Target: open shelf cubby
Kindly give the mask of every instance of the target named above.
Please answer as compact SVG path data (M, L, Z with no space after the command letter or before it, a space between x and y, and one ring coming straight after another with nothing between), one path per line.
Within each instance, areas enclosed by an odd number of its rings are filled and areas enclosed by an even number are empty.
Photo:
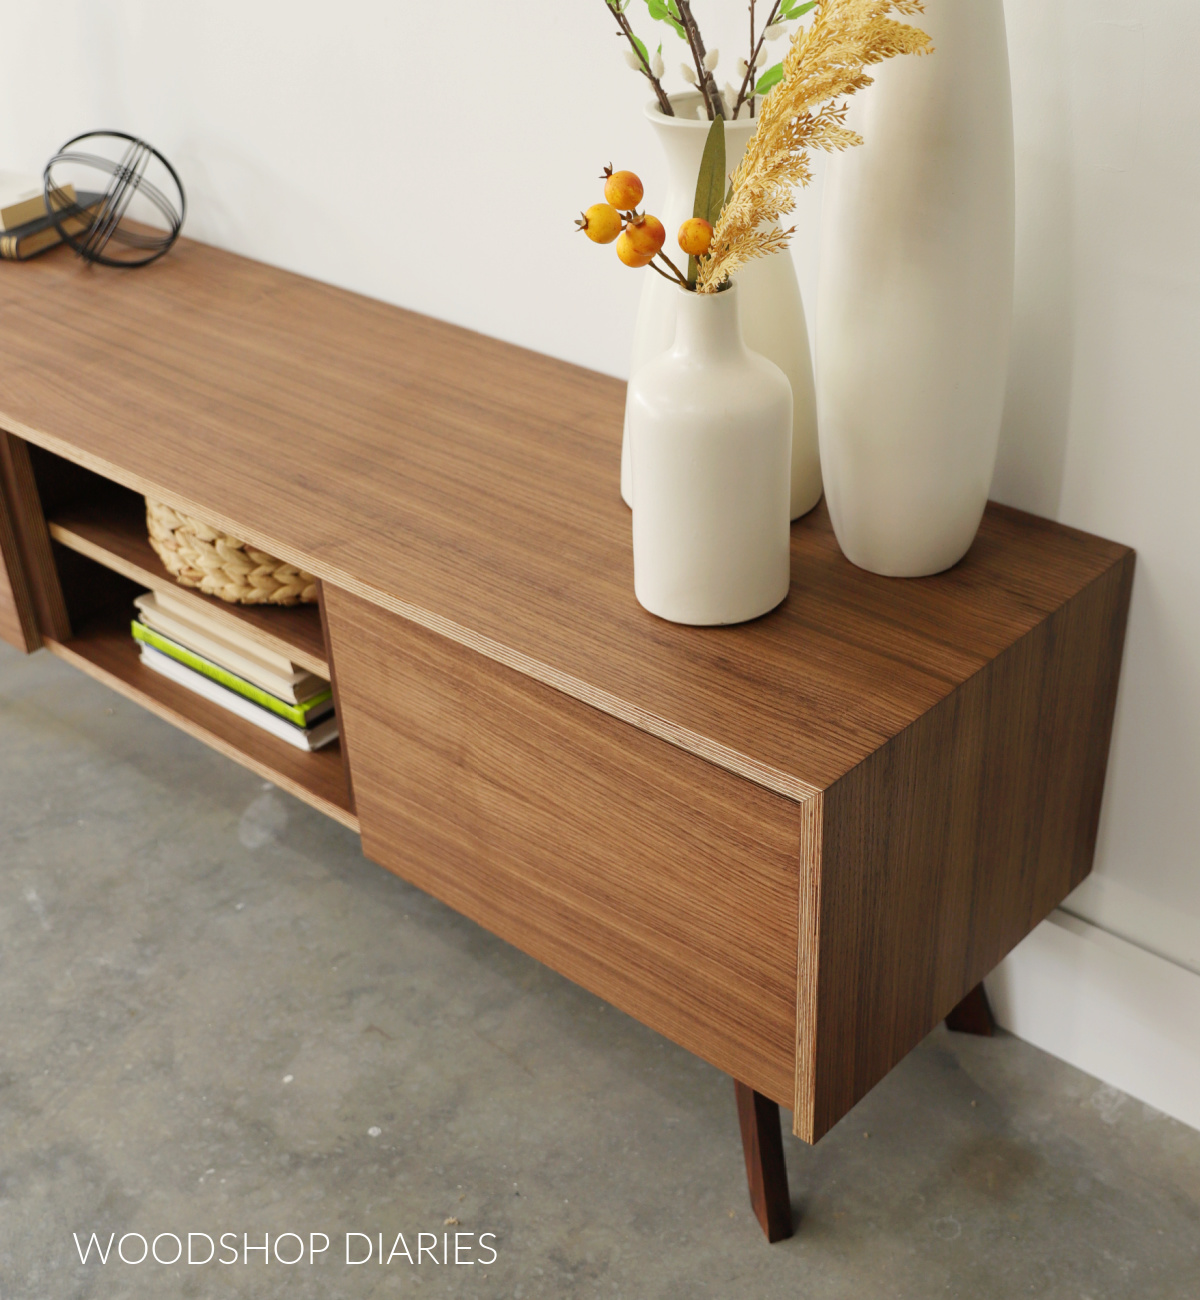
M102 479L102 490L46 511L50 536L57 542L149 588L163 590L202 609L210 617L229 622L268 649L287 655L294 663L326 678L330 677L318 607L311 605L284 607L238 606L178 585L162 565L151 546L147 534L144 499L140 495Z
M282 608L233 606L176 584L162 566L147 539L144 500L139 494L43 451L32 459L71 632L63 639L46 638L47 647L60 658L353 829L359 830L340 740L312 753L297 748L144 667L130 629L136 596L147 589L162 589L237 625L242 632L311 671L330 677L318 606Z

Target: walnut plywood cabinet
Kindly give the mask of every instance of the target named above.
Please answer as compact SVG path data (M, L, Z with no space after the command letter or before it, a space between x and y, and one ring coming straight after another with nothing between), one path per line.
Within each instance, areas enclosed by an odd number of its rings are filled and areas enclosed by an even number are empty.
M38 648L41 644L36 617L13 522L12 513L6 500L6 494L0 485L0 638L17 648L27 652Z
M944 575L895 581L858 571L841 556L823 505L792 527L792 593L777 611L741 628L685 629L653 619L633 599L629 516L616 491L624 388L606 377L184 240L169 257L133 275L83 267L62 252L0 270L0 558L0 636L58 654L357 830L367 855L735 1077L754 1208L771 1240L791 1230L777 1106L804 1140L817 1141L940 1020L985 1033L991 1023L978 983L1089 872L1095 841L1133 571L1129 548L992 504L968 557ZM145 671L124 632L133 593L168 582L141 532L141 493L151 494L308 570L321 579L321 611L219 611L253 637L334 678L343 741L330 751L300 755Z

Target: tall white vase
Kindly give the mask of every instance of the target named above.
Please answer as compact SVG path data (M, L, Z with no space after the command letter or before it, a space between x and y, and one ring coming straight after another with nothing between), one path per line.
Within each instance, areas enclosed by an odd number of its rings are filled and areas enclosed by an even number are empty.
M790 485L793 392L781 369L745 345L739 323L740 284L719 293L701 295L675 287L677 322L672 348L642 367L630 382L628 407L634 493L633 528L635 595L643 607L665 619L694 626L741 623L770 611L787 596L790 580Z
M897 57L871 70L877 82L854 100L849 123L866 138L863 146L832 156L826 175L822 225L816 358L820 446L828 506L839 545L853 563L882 575L915 577L942 571L957 562L970 547L982 517L994 469L1006 381L1012 311L1014 244L1013 128L1003 0L928 0L916 22L931 35L936 50L929 57Z
M793 262L785 253L754 261L737 273L745 345L774 362L786 374L793 391L793 449L790 476L791 518L797 518L817 504L822 492L811 354L804 309ZM677 116L667 118L653 102L645 110L665 153L667 164L667 189L660 202L652 186L647 197L647 209L661 218L667 232L666 254L686 272L686 259L675 240L680 225L693 215L697 176L710 125L697 92L670 97ZM671 348L674 337L678 295L674 286L652 272L646 272L634 335L630 371L632 378L644 364ZM742 118L725 123L727 171L733 173L757 124L754 119ZM621 495L632 506L628 413L627 409L621 468Z

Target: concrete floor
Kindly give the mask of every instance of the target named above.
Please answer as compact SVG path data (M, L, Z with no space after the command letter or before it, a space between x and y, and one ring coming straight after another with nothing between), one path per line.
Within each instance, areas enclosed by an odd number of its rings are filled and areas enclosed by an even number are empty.
M0 1300L115 1300L126 1297L386 1297L407 1293L526 1297L913 1297L1182 1300L1200 1295L1200 1135L1007 1035L985 1041L935 1032L814 1150L787 1139L798 1236L768 1248L749 1211L729 1079L362 859L356 837L44 654L26 659L0 648ZM79 1262L72 1234L237 1233L238 1264L194 1266ZM415 1256L418 1232L448 1232L495 1233L493 1264L345 1264L345 1233L384 1234L386 1256L399 1232ZM332 1246L315 1264L241 1263L241 1245L287 1232L327 1234Z

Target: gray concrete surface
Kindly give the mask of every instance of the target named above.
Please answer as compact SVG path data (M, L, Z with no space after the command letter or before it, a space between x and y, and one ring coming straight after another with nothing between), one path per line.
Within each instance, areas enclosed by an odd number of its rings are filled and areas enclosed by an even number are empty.
M444 1293L501 1297L913 1297L1182 1300L1200 1295L1200 1135L1008 1036L979 1041L936 1031L815 1150L787 1143L799 1235L768 1248L748 1210L731 1086L727 1078L362 859L356 837L44 654L28 659L0 650L0 1300L113 1300L146 1297L373 1297ZM72 1234L236 1234L238 1264L179 1265L79 1262ZM419 1233L450 1233L495 1233L492 1264L345 1263L345 1233L359 1254L382 1232L388 1255L399 1232L415 1256ZM332 1246L314 1262L288 1266L241 1249L286 1232L327 1234Z

